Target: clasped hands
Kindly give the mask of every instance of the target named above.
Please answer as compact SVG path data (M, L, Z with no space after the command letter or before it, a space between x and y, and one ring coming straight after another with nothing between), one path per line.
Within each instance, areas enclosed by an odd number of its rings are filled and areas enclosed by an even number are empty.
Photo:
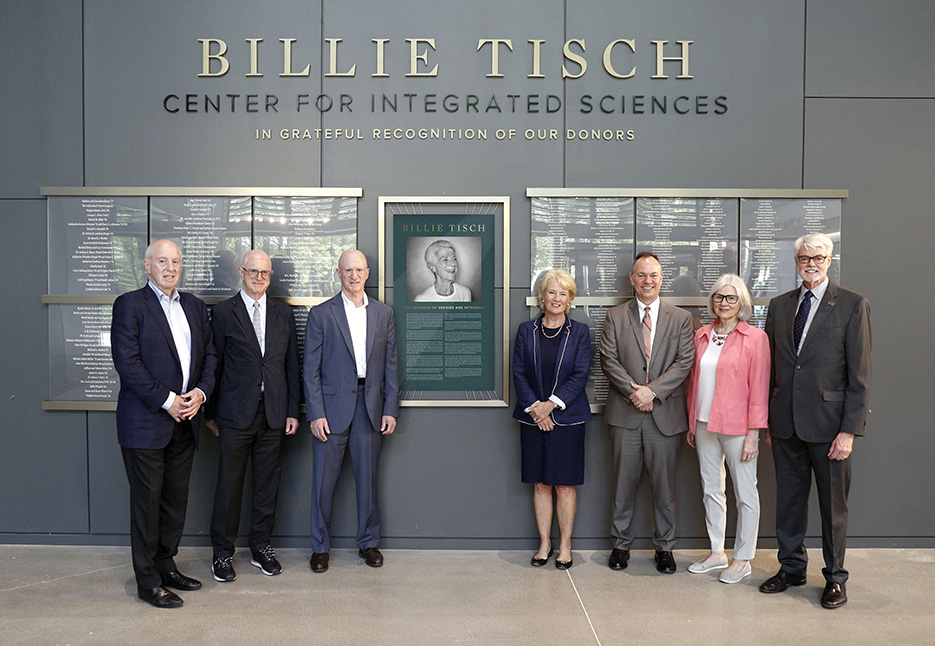
M639 410L643 412L651 412L653 409L653 402L655 397L651 389L645 385L639 385L631 381L630 386L636 390L628 397L632 404Z
M204 395L197 387L182 395L176 395L175 399L167 411L176 422L192 419L198 412L204 401Z
M554 430L554 422L552 419L551 414L557 406L554 402L548 400L543 402L536 401L529 407L528 412L539 428L544 431L550 431Z

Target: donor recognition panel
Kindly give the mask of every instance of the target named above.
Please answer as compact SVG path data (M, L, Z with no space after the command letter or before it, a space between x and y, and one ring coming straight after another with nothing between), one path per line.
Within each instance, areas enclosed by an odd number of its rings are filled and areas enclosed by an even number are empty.
M147 285L147 278L142 263L147 245L155 239L168 238L182 250L183 264L179 289L196 294L212 306L240 290L239 266L243 253L256 247L270 254L274 270L269 295L285 300L293 307L301 347L309 307L334 295L339 288L334 272L341 251L356 246L358 189L288 189L290 195L263 189L115 189L83 188L43 188L48 198L49 258L49 293L42 298L49 306L50 396L43 408L69 410L114 409L120 383L111 358L110 333L112 302L121 294Z
M643 189L527 189L531 202L531 294L527 301L531 316L537 316L536 297L539 276L551 268L566 268L574 277L578 289L571 317L591 325L595 357L587 390L590 402L600 408L606 398L608 384L600 368L598 348L606 309L634 297L628 277L636 252L651 250L659 257L664 276L661 296L691 313L695 330L712 320L706 311L707 295L721 273L738 273L750 289L755 309L750 323L762 328L769 299L797 287L801 283L796 271L793 248L795 239L807 233L826 233L835 243L829 276L836 282L840 276L841 244L841 205L847 191L813 190Z

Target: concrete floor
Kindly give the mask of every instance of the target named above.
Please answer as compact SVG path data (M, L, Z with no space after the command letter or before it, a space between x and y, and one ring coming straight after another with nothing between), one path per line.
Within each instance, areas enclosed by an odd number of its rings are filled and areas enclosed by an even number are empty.
M656 574L651 551L634 552L629 569L617 573L606 568L607 552L574 552L575 565L567 572L556 571L553 560L544 568L529 567L530 552L385 550L386 564L382 569L367 568L352 550L333 550L330 571L315 575L308 569L309 550L278 550L284 573L269 578L249 564L249 551L240 549L235 557L237 582L217 584L210 575L210 547L183 547L177 561L182 572L205 582L202 590L182 594L186 604L181 609L159 610L137 600L128 548L0 545L0 645L132 644L387 645L473 644L555 646L638 644L740 644L810 646L819 642L841 644L935 644L935 550L897 549L849 549L849 604L833 612L820 608L820 553L812 551L808 584L777 595L762 595L755 587L778 569L774 550L759 552L752 576L733 586L717 582L717 573L692 575L685 568L706 553L695 549L675 552L680 571L673 575Z

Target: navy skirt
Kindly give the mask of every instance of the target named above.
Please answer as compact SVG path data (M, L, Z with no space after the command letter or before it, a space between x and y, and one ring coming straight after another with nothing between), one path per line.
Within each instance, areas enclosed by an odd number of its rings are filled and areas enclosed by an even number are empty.
M542 483L546 485L576 486L584 483L585 422L568 426L556 426L553 431L546 432L541 430L536 426L521 424L521 447L522 479L524 483Z

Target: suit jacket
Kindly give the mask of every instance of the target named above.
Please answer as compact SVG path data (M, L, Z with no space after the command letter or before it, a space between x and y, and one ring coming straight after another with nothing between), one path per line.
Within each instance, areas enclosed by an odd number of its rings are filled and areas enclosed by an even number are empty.
M691 369L694 358L693 328L690 313L665 302L661 304L648 368L643 350L642 319L638 298L614 307L607 312L599 347L603 372L610 383L604 415L605 421L609 425L632 429L639 426L642 414L628 398L635 390L629 383L646 384L649 375L648 385L657 395L651 414L658 428L664 435L671 436L688 430L686 400L684 382Z
M341 292L334 297L309 311L305 342L304 371L306 402L309 421L325 417L333 432L349 428L354 414L358 385L358 376L351 337ZM394 315L391 307L371 298L367 307L365 402L370 420L375 430L380 430L383 416L399 417L399 392Z
M788 439L793 433L806 442L831 442L840 431L863 436L867 414L871 368L871 334L869 301L864 297L830 282L803 342L801 352L796 356L793 339L793 324L797 308L800 288L772 298L769 305L765 328L769 338L772 360L769 418L770 433L777 438Z
M299 418L300 382L297 339L293 312L290 306L267 296L266 307L265 354L262 354L249 312L240 291L231 298L216 305L212 312L213 339L218 357L216 393L206 408L207 418L216 420L219 425L240 429L248 427L255 417L262 384L267 422L270 428L283 428L287 417Z
M151 287L147 285L142 288L122 295L116 299L113 308L111 339L113 361L120 378L117 412L118 441L122 447L134 449L162 449L169 443L175 427L175 420L161 407L171 392L182 395L182 372L180 360L165 313ZM181 305L191 331L191 353L188 390L198 387L204 392L206 399L211 397L215 381L216 357L207 309L203 301L188 293L179 292ZM202 415L200 411L191 422L197 444Z
M542 316L536 319L522 323L518 328L514 348L512 368L517 400L512 416L523 423L535 425L530 414L524 410L533 403L551 395L558 397L567 407L563 410L556 408L552 414L553 422L560 426L580 423L591 419L591 412L585 389L589 378L592 354L590 329L586 324L567 318L557 359L554 384L543 384L540 343Z

